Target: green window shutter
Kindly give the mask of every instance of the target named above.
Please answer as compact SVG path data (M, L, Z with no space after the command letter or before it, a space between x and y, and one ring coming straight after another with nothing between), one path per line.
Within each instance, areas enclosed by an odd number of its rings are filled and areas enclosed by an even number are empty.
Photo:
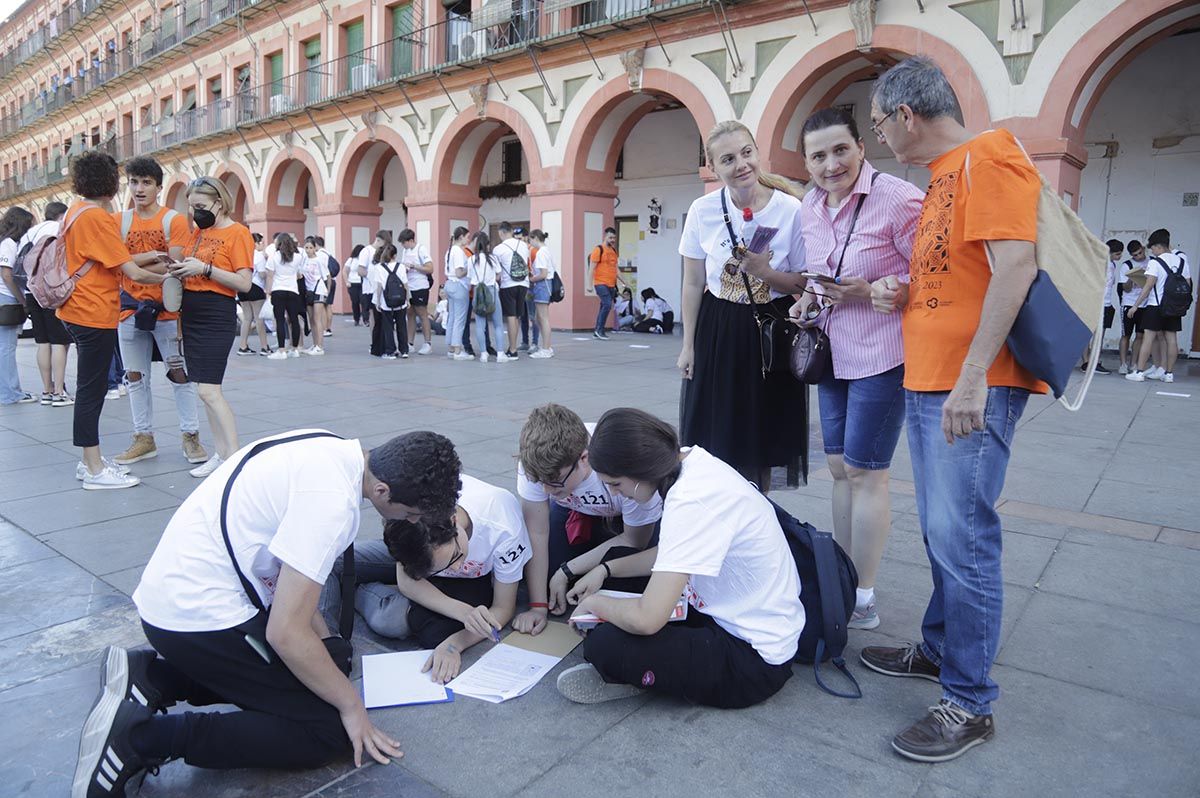
M364 49L364 26L361 20L345 26L346 48L347 54L358 52Z
M271 90L272 95L283 94L283 89L282 81L283 75L283 53L277 53L269 56L270 72L272 85Z
M315 38L304 43L304 54L307 59L316 59L320 57L321 53L321 42L319 38Z
M410 2L391 7L392 26L390 46L391 50L391 70L393 76L400 76L413 72L413 9Z
M346 92L360 89L364 87L363 77L359 74L365 62L361 52L364 48L364 26L361 20L344 26L346 63L347 69L341 79L341 89Z

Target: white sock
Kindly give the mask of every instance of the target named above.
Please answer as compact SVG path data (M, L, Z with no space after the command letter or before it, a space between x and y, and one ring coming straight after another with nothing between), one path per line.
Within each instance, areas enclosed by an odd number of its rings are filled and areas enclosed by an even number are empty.
M874 587L868 588L856 588L856 608L865 608L874 601L875 597Z

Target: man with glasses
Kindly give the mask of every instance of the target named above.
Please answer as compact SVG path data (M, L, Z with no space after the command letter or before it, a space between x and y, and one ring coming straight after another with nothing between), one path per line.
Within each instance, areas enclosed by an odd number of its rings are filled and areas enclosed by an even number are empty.
M462 651L485 639L498 640L500 630L514 617L521 574L533 553L519 503L510 492L464 474L454 514L417 523L405 519L388 522L383 539L355 546L355 607L371 630L384 637L415 640L424 648L434 650L423 668L437 681L444 684L460 673ZM336 564L322 594L321 607L328 621L340 615L343 573Z
M151 649L108 648L102 662L102 690L84 726L71 798L124 794L128 780L173 758L203 768L313 768L352 754L357 767L366 754L383 764L401 755L398 743L371 724L357 688L349 680L351 650L347 641L331 635L318 609L318 598L334 564L357 537L363 498L387 520L445 519L452 514L459 493L461 464L450 440L431 432L409 432L366 452L359 443L319 430L301 430L268 438L237 451L186 499L170 520L133 596ZM233 704L235 711L163 713L178 701L195 706Z
M662 502L656 492L644 504L610 492L590 466L586 449L591 433L577 414L562 405L550 404L532 410L520 434L520 457L517 470L517 491L534 550L526 574L531 608L517 616L513 623L516 630L537 634L544 628L549 613L562 614L568 610L566 594L572 583L602 565L611 550L643 550L650 545L662 513Z

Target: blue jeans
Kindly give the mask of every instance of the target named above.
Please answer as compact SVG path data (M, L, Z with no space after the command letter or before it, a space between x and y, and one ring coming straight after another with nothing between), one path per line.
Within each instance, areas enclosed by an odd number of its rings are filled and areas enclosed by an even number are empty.
M137 330L133 316L119 322L118 331L119 350L127 373L139 374L137 380L128 380L128 396L135 433L153 434L153 399L151 387L152 351L156 342L168 370L168 363L178 356L177 320L158 320L153 331ZM181 433L193 433L198 431L198 415L195 382L176 383L171 382Z
M13 404L24 398L24 393L21 388L16 358L16 349L21 327L16 325L0 326L0 404ZM0 304L19 304L18 301L6 295L1 295Z
M498 285L493 285L484 287L493 294L494 302L493 313L489 316L483 316L477 313L474 317L476 341L476 352L482 355L487 352L487 343L485 332L490 323L491 331L491 342L496 351L509 351L508 346L515 346L515 342L506 342ZM476 291L480 290L480 286L476 285Z
M595 291L600 300L600 306L595 327L595 332L604 332L607 324L608 317L614 302L616 290L615 286L595 285Z
M461 347L468 309L469 297L469 288L456 280L448 280L445 286L445 294L447 301L447 317L444 323L447 333L447 343L449 347Z
M889 468L904 422L903 364L885 372L852 380L837 379L830 372L818 386L818 392L823 442L825 454L841 454L846 465L863 470L883 470Z
M988 389L984 429L947 445L942 430L942 407L949 393L906 391L908 437L916 490L917 507L933 578L933 590L923 621L923 652L931 661L940 665L943 697L974 714L989 714L1000 689L988 676L998 649L1003 602L1001 566L1001 525L995 507L1003 486L1015 428L1030 395L1025 389L998 387Z

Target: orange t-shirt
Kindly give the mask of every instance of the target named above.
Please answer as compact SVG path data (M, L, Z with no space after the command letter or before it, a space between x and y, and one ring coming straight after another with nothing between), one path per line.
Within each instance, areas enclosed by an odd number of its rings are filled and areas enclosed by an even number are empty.
M254 243L250 231L243 225L235 223L223 228L210 228L206 230L192 230L184 244L184 257L194 257L206 263L211 263L213 268L231 272L253 268ZM209 278L199 276L185 279L185 289L192 291L208 291L234 297L237 293L234 289L226 287Z
M75 274L89 260L95 264L78 282L68 299L56 312L57 317L65 322L98 329L116 329L119 321L119 268L133 259L120 236L120 228L111 216L96 204L86 201L78 201L69 209L64 219L73 215L82 204L88 206L70 227L65 236L67 266L70 274Z
M170 242L165 239L163 233L163 219L169 209L163 207L153 217L143 218L134 210L129 232L125 240L127 248L134 255L149 252L167 252L170 247L184 247L190 237L189 226L185 214L177 213L170 223ZM137 283L122 273L120 281L121 289L137 300L147 300L162 303L162 286ZM164 321L177 319L179 314L161 311L157 318ZM134 314L133 310L121 310L120 319L124 320ZM119 229L122 221L122 213L118 212L113 215Z
M991 240L1016 240L1036 242L1040 177L1011 134L1004 130L988 131L931 162L931 178L915 236L910 267L910 293L902 324L905 355L904 388L915 391L937 392L953 390L980 321L984 299L992 274L983 242ZM988 386L1025 388L1043 394L1049 388L1018 364L1005 343L988 371ZM969 192L963 173L968 149L971 154Z
M590 261L594 265L593 276L593 285L604 285L615 288L617 284L617 272L618 254L616 250L606 245L602 244L594 248L590 256Z

